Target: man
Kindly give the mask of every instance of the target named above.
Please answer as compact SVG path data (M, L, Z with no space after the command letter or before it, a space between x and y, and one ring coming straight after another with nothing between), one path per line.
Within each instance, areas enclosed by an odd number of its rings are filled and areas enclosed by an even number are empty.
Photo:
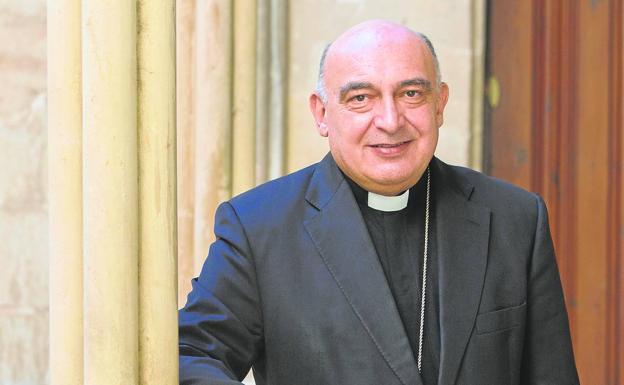
M238 384L252 365L257 384L347 384L351 385L434 384L500 385L505 384L578 384L567 318L543 200L537 196L467 169L449 166L433 157L448 95L448 86L441 82L434 49L424 36L390 22L370 21L351 28L329 46L322 58L318 89L310 96L310 106L320 134L328 138L331 153L317 164L254 189L221 205L216 213L215 242L180 314L180 384Z

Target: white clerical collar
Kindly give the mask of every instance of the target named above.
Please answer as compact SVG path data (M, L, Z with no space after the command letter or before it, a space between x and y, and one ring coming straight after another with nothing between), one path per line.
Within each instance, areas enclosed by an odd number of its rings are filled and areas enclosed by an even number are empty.
M408 204L409 193L409 189L403 193L397 196L386 196L368 192L368 207L381 211L389 212L398 211L404 209Z

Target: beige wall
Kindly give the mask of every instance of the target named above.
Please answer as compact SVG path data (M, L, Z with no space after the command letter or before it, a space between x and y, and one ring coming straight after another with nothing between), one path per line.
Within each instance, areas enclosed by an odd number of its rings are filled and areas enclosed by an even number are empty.
M450 86L450 97L445 116L445 123L440 132L440 138L436 155L453 164L479 166L480 160L471 155L472 142L471 137L475 130L473 122L473 81L482 76L483 29L484 11L483 0L444 1L434 0L393 0L385 1L363 0L301 0L290 2L289 22L288 123L287 170L293 171L318 160L328 151L326 140L317 134L307 106L308 95L315 86L319 59L325 46L349 26L371 18L380 18L398 22L427 35L433 43L438 55L443 79ZM481 126L478 118L475 126Z
M48 317L47 186L46 178L47 166L45 119L46 115L45 0L0 1L0 359L0 384L46 384L48 368Z

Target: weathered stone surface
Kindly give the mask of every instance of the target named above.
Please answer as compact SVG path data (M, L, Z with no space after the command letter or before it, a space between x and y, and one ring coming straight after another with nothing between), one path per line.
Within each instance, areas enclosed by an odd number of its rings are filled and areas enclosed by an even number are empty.
M0 319L0 382L4 385L42 385L48 383L48 309L32 307L28 308L8 308L2 307Z
M46 117L45 0L0 1L0 106L0 326L0 383L7 385L40 385L48 382L48 265L47 240L47 188Z

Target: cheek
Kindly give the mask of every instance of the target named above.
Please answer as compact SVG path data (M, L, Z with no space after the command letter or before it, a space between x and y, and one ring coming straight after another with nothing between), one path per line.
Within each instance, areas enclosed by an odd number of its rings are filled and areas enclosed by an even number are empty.
M335 142L340 142L344 145L352 144L353 145L358 144L362 142L372 119L366 114L358 114L346 112L335 117L332 120L329 132L329 139Z
M420 108L415 110L410 111L405 114L406 119L410 125L410 126L415 128L421 135L427 135L435 131L438 126L437 124L435 112L433 109L427 108Z

